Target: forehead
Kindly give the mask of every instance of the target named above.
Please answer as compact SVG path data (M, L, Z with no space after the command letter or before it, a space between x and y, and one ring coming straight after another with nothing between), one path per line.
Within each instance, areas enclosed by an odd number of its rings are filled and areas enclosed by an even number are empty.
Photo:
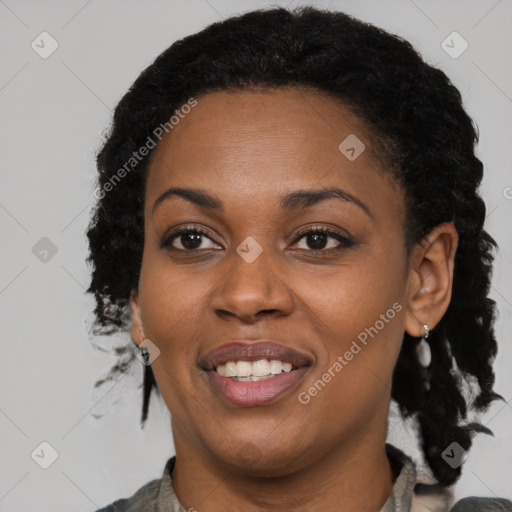
M386 200L400 210L401 194L389 181L389 172L382 168L378 156L378 151L364 122L353 113L340 101L315 90L292 88L281 88L261 91L213 92L197 98L197 105L184 115L156 147L148 171L146 194L146 202L149 207L163 191L170 187L191 187L207 189L241 207L250 199L275 203L289 190L342 186L347 191L370 202Z

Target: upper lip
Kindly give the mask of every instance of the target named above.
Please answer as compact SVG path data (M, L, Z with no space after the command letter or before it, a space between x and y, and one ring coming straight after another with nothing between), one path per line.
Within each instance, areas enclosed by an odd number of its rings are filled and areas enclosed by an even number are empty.
M278 360L290 363L297 368L311 365L311 358L289 347L280 344L270 339L252 341L248 340L237 340L223 345L208 352L201 362L201 366L207 370L214 370L216 367L229 361L255 361L263 359L272 360Z

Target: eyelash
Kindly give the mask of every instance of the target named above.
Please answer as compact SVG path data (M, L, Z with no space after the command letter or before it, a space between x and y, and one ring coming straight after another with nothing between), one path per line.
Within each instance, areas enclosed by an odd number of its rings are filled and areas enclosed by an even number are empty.
M322 226L317 227L310 227L307 229L298 233L293 243L294 244L306 236L310 234L323 234L328 236L337 240L340 244L339 246L327 249L304 249L306 250L318 254L322 253L328 255L335 251L352 247L355 245L354 241L347 237L342 235L335 231L329 229Z
M351 239L336 232L321 226L317 227L311 227L297 234L293 244L295 244L309 234L324 234L337 240L340 244L339 246L326 249L299 249L299 251L306 251L321 255L328 255L333 253L331 252L352 247L356 244ZM164 238L161 244L161 248L166 248L181 252L189 252L187 253L211 250L213 249L178 249L174 247L171 247L175 239L184 234L201 234L208 238L215 243L219 243L211 238L210 233L201 227L193 225L195 226L188 226L172 233L165 237Z

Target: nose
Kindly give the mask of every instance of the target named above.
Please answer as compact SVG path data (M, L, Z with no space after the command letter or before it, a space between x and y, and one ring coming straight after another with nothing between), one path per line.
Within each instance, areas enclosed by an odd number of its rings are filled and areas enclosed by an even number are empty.
M278 269L269 252L264 250L255 260L249 263L234 250L226 264L230 266L226 273L217 286L211 298L211 306L216 315L223 318L235 317L245 322L254 323L260 318L267 315L282 316L288 315L292 312L294 304L291 291L287 285L285 274Z

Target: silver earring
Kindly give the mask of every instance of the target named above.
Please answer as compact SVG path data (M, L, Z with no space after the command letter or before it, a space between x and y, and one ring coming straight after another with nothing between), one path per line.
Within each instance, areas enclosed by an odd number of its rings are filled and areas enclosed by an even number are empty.
M150 356L148 349L144 347L140 347L140 353L143 361L142 361L145 366L151 365Z
M422 327L424 328L424 332L417 346L417 353L418 359L420 363L424 368L429 368L431 361L431 350L428 342L426 341L429 337L430 331L426 324Z
M138 330L140 335L141 335L141 341L140 345L136 346L135 350L139 350L138 351L140 355L140 359L144 366L149 366L151 363L150 354L147 347L141 344L146 340L142 331L140 327L136 330Z

